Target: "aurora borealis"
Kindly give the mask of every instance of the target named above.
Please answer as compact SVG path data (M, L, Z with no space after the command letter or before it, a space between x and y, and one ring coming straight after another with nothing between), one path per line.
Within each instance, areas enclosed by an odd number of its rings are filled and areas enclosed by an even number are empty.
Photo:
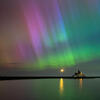
M31 63L29 67L40 69L42 69L50 67L54 68L59 67L68 67L73 66L77 64L94 60L100 57L100 38L99 40L100 34L100 1L98 0L9 0L6 2L1 0L0 7L1 5L0 12L0 36L0 62L1 64L8 63Z

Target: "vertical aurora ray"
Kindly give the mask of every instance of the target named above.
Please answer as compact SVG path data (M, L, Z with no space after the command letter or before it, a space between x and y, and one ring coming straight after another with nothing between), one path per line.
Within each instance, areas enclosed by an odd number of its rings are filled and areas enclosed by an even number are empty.
M58 34L59 40L60 41L68 40L67 39L67 33L65 29L63 20L60 9L58 4L58 0L55 0L54 2L54 6L55 14L57 15L54 15L56 23L56 29L58 30L56 30Z
M37 22L39 26L39 32L45 46L49 45L50 44L50 40L48 32L46 27L45 20L44 20L40 11L41 10L37 8L39 7L35 8L36 13L35 11L36 14Z
M34 49L35 53L38 58L41 56L42 46L39 32L39 29L36 17L37 16L33 15L35 14L30 11L34 11L33 7L28 5L28 8L26 5L26 8L23 4L24 15L27 21L27 25L29 30L29 35L32 42L32 45ZM35 20L34 21L34 19L35 19Z

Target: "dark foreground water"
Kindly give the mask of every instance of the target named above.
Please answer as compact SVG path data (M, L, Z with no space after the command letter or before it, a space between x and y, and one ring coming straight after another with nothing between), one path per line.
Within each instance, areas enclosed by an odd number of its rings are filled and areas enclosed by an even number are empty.
M72 79L34 79L32 80L24 80L8 81L0 81L0 100L99 100L100 98L100 79L87 79L81 80L83 79L78 80Z

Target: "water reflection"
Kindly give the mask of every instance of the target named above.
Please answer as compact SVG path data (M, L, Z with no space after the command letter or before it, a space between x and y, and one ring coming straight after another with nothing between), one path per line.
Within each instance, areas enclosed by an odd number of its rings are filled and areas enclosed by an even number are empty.
M64 88L63 77L62 79L61 77L60 82L60 92L62 95Z
M81 77L79 80L79 85L80 89L82 89L83 81L83 79Z
M59 90L60 94L63 94L64 90L64 82L63 78L60 78L59 85ZM83 79L81 78L79 79L78 80L79 85L78 83L78 85L81 90L83 86Z

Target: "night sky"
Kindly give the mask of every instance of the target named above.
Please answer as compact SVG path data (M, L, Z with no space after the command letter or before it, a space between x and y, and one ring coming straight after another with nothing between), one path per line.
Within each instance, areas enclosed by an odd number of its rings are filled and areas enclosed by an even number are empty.
M60 67L69 68L73 68L77 66L81 67L84 71L94 70L98 70L100 66L99 62L100 54L100 0L0 0L0 66L1 72L12 70L14 74L17 68L17 71L23 72L23 70L28 71L32 69L33 71L38 69L39 70L43 70L47 69L49 73L49 69L62 68ZM87 65L85 66L82 65Z

